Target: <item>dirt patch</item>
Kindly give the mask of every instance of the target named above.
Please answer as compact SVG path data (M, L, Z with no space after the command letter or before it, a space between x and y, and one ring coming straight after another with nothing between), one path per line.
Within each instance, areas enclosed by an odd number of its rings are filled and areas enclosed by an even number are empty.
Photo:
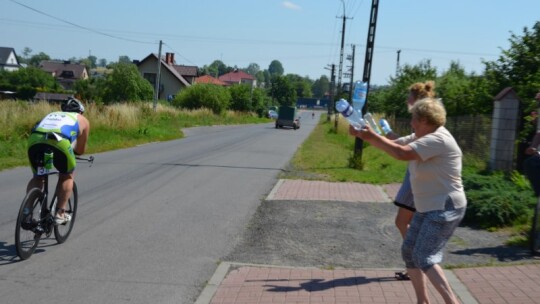
M401 238L394 224L396 208L392 203L360 203L317 201L263 201L238 244L230 254L222 259L235 262L289 266L331 268L335 267L350 268L392 268L401 269L403 265L400 253ZM531 256L527 248L505 246L508 235L463 227L459 227L447 246L443 262L444 266L470 266L532 262L540 260Z

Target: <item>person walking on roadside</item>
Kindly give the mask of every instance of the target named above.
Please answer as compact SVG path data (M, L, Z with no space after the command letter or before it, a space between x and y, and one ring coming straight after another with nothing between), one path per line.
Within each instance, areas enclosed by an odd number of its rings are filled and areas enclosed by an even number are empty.
M440 265L443 257L443 249L465 215L467 202L461 178L462 164L462 152L454 138L444 126L446 122L446 110L441 102L433 98L425 98L414 103L410 111L412 115L411 124L414 133L395 140L391 140L379 135L367 126L360 130L349 127L349 134L360 138L397 159L409 162L410 181L416 210L411 221L401 248L403 258L417 298L417 303L429 303L427 287L427 278L447 303L459 303Z
M537 129L536 133L533 138L531 142L529 147L525 150L525 154L530 156L524 162L524 172L529 180L534 191L536 196L540 198L540 156L539 152L540 144L540 130ZM540 92L538 92L535 97L535 98L540 106Z
M414 206L414 200L410 184L410 178L409 169L407 169L401 186L395 198L394 203L398 208L398 209L395 219L395 224L399 231L403 239L404 239L411 220L416 210ZM428 97L435 97L435 85L434 81L428 81L424 82L419 82L412 84L409 88L409 93L407 101L407 106L409 111L416 101ZM406 271L395 272L395 278L399 280L409 280L409 276ZM393 140L399 138L399 135L392 131L386 134L386 137Z
M27 192L33 188L43 188L44 179L37 175L38 160L45 151L53 151L53 164L59 172L59 176L56 191L58 199L57 211L55 215L55 222L60 225L69 222L71 219L70 215L64 212L65 208L73 190L73 184L74 170L76 166L76 160L75 155L80 155L84 154L90 129L89 121L83 115L85 109L82 103L78 100L74 98L69 98L61 104L61 111L53 112L47 115L33 128L28 141L28 156L34 176L29 182L27 188Z

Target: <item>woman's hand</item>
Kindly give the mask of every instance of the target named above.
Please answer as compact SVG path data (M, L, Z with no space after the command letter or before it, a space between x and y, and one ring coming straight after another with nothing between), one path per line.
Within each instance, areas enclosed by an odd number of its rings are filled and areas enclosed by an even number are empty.
M368 141L375 138L378 135L367 125L360 130L358 130L351 126L349 126L349 134L353 136L357 137L363 140Z

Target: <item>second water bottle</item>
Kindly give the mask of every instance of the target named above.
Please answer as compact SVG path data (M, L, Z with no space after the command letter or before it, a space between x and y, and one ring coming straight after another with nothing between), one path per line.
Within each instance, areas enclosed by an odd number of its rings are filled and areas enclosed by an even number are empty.
M340 114L341 112L342 116L346 118L349 122L356 130L360 130L361 129L365 126L365 122L361 115L344 99L340 99L336 104L336 109Z

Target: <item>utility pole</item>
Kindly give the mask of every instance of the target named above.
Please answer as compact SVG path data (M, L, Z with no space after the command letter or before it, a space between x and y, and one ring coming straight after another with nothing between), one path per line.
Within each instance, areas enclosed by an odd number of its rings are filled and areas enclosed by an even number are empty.
M331 79L330 83L329 94L329 100L327 106L328 113L327 114L327 122L329 122L330 121L333 110L334 102L334 91L335 71L335 64L332 64L331 67L331 75L330 79ZM329 68L324 68L327 69Z
M397 50L397 56L396 71L396 76L398 76L400 68L400 54L401 50Z
M342 69L343 63L344 47L345 33L346 23L346 19L350 19L352 18L347 18L345 14L345 5L343 0L341 0L343 4L343 15L341 16L342 20L342 26L340 56L339 66L338 73L338 83L337 87L338 91L338 94L340 94L342 90Z
M349 98L348 96L349 103L353 104L352 103L352 99L354 80L354 74L355 56L355 46L353 43L352 48L352 54L350 57L351 63L349 89Z
M161 56L162 46L162 42L160 39L159 45L158 58L157 62L158 62L157 72L156 79L155 87L154 98L153 108L154 112L157 111L157 102L159 98L160 81L161 69Z
M377 18L379 0L372 0L371 12L370 17L367 39L366 48L363 78L362 80L368 84L366 95L366 101L364 106L362 110L362 114L366 114L368 107L369 87L372 63L374 48L375 37ZM355 141L355 146L354 155L355 159L360 160L362 159L363 140L356 138Z

